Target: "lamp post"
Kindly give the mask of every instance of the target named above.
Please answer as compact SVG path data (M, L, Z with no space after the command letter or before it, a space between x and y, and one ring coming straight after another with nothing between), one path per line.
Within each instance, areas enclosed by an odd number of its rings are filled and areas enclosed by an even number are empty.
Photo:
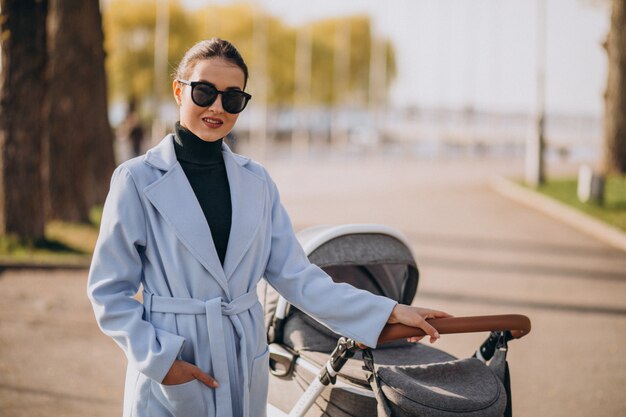
M156 4L155 38L154 49L154 105L152 129L152 141L158 141L165 135L165 127L161 110L165 81L163 76L167 73L167 65L169 44L168 40L169 36L169 0L158 0Z
M298 30L296 42L295 71L295 105L296 113L294 129L292 135L292 151L308 151L310 143L310 139L308 118L306 114L309 110L311 100L312 56L312 30L309 25L305 25Z
M331 133L331 145L335 148L340 148L345 145L347 133L345 129L346 125L342 121L342 115L346 114L344 107L347 103L345 96L346 96L350 89L350 58L351 36L351 27L350 20L348 19L344 22L337 22L335 29L334 70L333 74L334 106L334 111L332 112Z
M537 34L536 95L535 125L533 134L529 136L526 144L525 179L527 184L533 187L537 187L545 182L545 163L544 159L545 141L545 95L546 49L546 28L547 24L546 11L546 0L537 0Z
M372 134L373 134L373 140L377 143L379 139L379 135L381 131L381 123L386 110L387 99L386 92L387 64L387 46L384 40L379 36L375 26L375 22L372 20L371 33L371 40L369 90L369 110L374 123Z
M254 83L256 115L254 126L251 130L254 134L253 142L258 148L259 159L264 160L268 152L267 118L268 85L267 64L267 49L268 39L267 20L259 5L255 3L253 7L254 17L253 26L254 58L256 75Z

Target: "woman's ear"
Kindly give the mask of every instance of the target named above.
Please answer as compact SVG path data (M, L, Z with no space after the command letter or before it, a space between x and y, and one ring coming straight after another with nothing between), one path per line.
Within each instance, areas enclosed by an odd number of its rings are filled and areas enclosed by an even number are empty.
M181 83L176 80L174 80L172 85L173 89L173 93L178 106L180 107L182 102L182 88Z

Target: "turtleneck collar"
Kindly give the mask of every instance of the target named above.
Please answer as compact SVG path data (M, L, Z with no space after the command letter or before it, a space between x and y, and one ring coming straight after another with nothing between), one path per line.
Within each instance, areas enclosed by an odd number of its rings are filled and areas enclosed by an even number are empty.
M175 123L175 138L174 145L177 158L180 161L203 165L218 163L223 163L222 146L223 138L213 142L204 141L189 130L180 125L180 121Z

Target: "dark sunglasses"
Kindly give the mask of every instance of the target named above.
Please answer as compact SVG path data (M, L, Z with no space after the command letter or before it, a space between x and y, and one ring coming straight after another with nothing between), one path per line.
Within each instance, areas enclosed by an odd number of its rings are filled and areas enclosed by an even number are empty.
M220 93L222 96L222 106L225 111L232 114L237 114L244 110L248 102L251 98L251 95L240 90L234 90L220 91L212 84L206 82L196 81L192 82L178 79L178 81L184 84L191 86L191 97L193 102L200 107L207 107L213 104Z

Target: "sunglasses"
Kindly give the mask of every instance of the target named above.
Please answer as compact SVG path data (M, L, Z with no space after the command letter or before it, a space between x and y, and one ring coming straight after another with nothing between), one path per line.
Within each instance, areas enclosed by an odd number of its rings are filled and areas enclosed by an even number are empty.
M251 95L240 90L234 90L220 91L212 84L206 82L196 81L192 82L178 79L178 82L191 86L191 97L193 102L198 106L203 107L207 107L213 104L220 93L222 96L222 106L225 111L232 114L237 114L244 110L249 100L251 99Z

